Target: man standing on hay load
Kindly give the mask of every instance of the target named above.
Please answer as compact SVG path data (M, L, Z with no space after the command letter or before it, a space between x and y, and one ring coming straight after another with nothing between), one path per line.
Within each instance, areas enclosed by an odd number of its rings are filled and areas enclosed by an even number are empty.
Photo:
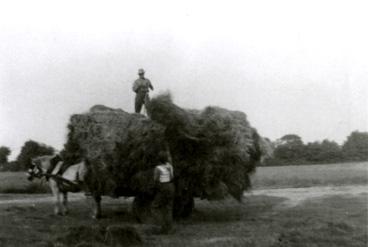
M173 166L169 163L168 154L165 152L159 152L159 160L160 164L155 167L154 174L154 180L156 184L157 188L157 192L155 196L152 204L153 214L156 220L161 226L161 233L168 234L172 228L172 212L174 196L174 192L175 188L172 182L174 177Z
M139 69L138 72L139 78L134 82L133 86L133 90L136 94L135 101L135 112L139 114L141 110L143 105L144 104L146 108L146 104L149 99L149 89L154 90L154 89L149 79L145 78L144 76L145 72L143 69Z

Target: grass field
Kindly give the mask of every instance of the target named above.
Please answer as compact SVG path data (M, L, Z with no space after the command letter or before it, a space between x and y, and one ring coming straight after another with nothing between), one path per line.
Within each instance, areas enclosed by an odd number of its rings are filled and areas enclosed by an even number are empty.
M175 223L175 233L167 236L153 234L154 226L150 224L137 224L130 213L131 199L119 199L103 198L103 205L104 218L97 221L90 218L90 206L84 198L83 194L77 194L70 203L70 215L62 217L53 215L53 205L48 195L27 194L47 191L47 183L34 182L30 184L24 173L0 173L0 246L8 247L17 246L107 246L105 238L91 229L102 228L109 226L133 226L144 240L141 246L241 246L270 247L349 246L367 246L368 242L367 232L368 220L367 207L368 193L345 193L347 184L354 189L363 184L363 192L367 183L368 162L363 163L303 166L271 167L259 167L252 178L255 190L253 194L247 194L242 204L232 200L211 202L196 200L196 208L193 215L190 219ZM298 196L306 199L295 203L287 203L288 199L280 194L264 195L256 193L257 189L279 191L273 188L313 187L304 190L311 192L321 186L332 186L340 189L342 193L338 194L307 198L307 193L301 192ZM81 235L78 231L81 227L92 230ZM281 189L284 194L291 189ZM121 246L127 246L123 242Z
M52 215L52 203L33 203L0 205L0 246L10 247L27 246L106 246L100 236L94 232L83 234L83 239L79 239L79 227L90 229L109 226L133 226L144 240L141 246L234 246L277 247L301 247L320 246L363 247L367 246L367 210L366 206L368 195L367 193L357 196L329 196L306 201L293 207L283 207L284 198L265 196L249 196L244 203L228 201L210 203L206 201L196 201L196 210L190 219L175 223L175 233L166 236L153 234L154 225L150 224L137 224L130 213L130 201L122 199L117 200L104 198L103 202L104 218L98 221L91 219L89 207L84 200L75 201L70 204L71 212L68 216L61 217ZM69 239L65 236L74 236ZM121 246L126 246L123 242Z
M41 180L35 179L35 180L31 182L27 180L27 177L26 172L0 172L0 193L21 193L23 194L28 193L26 194L33 193L44 193L49 192L49 189L45 180Z
M255 189L260 188L275 188L300 187L323 186L332 186L358 184L368 184L368 162L361 162L359 163L347 163L335 164L289 166L269 167L258 167L256 173L251 177L254 190Z

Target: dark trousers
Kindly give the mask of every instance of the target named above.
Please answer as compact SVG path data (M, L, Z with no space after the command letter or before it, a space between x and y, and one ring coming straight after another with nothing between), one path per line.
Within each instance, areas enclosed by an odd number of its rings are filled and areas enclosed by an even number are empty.
M174 196L174 187L173 183L160 183L159 186L158 190L152 203L152 207L153 215L157 223L161 225L161 229L162 233L167 233L171 230L173 221L172 212Z
M143 104L146 105L146 102L149 96L148 97L148 93L144 92L139 92L136 94L135 101L135 111L136 113L140 113L142 108Z

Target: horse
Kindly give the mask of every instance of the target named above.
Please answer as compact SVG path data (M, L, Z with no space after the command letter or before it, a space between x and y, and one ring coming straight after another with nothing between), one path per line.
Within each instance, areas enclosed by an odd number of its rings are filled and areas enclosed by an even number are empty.
M57 153L56 155L47 155L41 156L31 159L31 163L30 167L28 171L28 180L32 181L34 177L35 178L40 178L45 177L48 182L55 200L54 211L55 215L66 215L68 212L68 192L79 192L83 190L85 177L86 179L87 169L86 165L84 161L70 166L66 168L63 167L64 163L61 158ZM63 196L61 201L61 195ZM99 208L99 205L96 207ZM98 212L94 213L97 214Z

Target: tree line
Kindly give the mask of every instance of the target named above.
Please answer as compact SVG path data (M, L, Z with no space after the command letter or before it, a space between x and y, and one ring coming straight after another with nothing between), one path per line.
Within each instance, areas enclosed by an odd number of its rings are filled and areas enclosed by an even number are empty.
M288 165L317 164L326 164L340 162L347 162L368 161L368 132L353 131L347 138L344 143L340 145L334 141L327 140L304 143L303 142L301 137L295 134L288 134L273 142L268 141L271 146L273 151L271 155L267 158L263 164L265 166Z
M31 162L32 158L42 155L51 155L55 153L55 149L53 147L31 140L25 142L21 149L20 153L14 161L9 161L8 158L11 153L10 147L2 146L0 148L0 171L23 171L27 170Z
M271 147L272 152L261 165L266 166L289 165L316 164L326 164L340 162L345 162L368 161L368 132L353 131L342 145L340 145L334 141L327 140L304 143L303 142L301 137L295 134L288 134L273 142L266 138L267 142ZM14 161L9 161L8 158L11 153L10 147L2 146L0 148L0 171L23 171L27 170L32 158L42 155L51 155L55 153L55 149L53 147L30 140L25 142L21 149L20 153Z

